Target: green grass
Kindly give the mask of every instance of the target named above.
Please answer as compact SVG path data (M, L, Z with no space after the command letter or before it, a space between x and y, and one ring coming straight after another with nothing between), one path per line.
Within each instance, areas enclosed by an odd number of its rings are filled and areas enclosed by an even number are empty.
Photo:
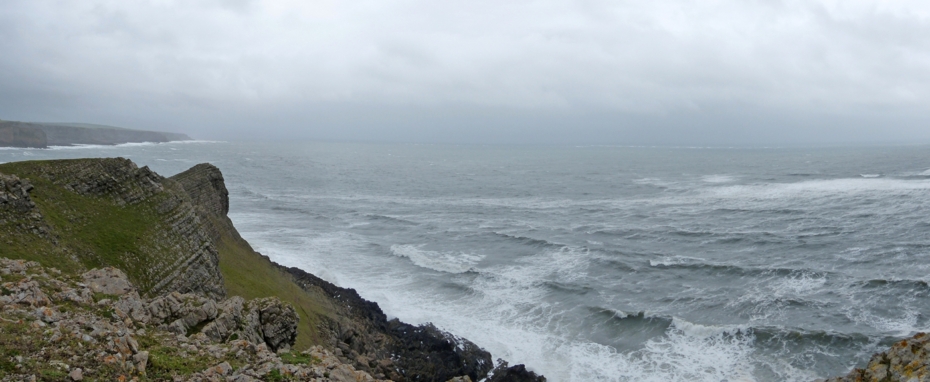
M163 346L156 346L149 349L149 362L146 369L146 373L149 380L172 380L174 376L183 376L202 371L216 363L216 360L195 354L182 353L178 348Z
M42 215L50 233L46 238L22 228L22 221L13 218L4 223L0 215L0 256L37 261L44 266L57 268L68 274L76 274L90 268L112 266L122 269L143 294L149 291L163 274L153 270L162 269L175 262L166 249L173 243L164 243L158 238L168 230L166 216L158 213L157 207L169 194L158 195L138 204L122 206L107 197L80 195L40 176L48 167L59 165L58 161L31 161L0 164L0 172L28 179L35 186L30 195ZM291 276L252 250L250 246L233 232L223 232L216 244L220 268L228 295L250 299L266 297L276 297L294 306L300 318L295 350L302 350L324 342L320 327L324 320L336 320L334 301L321 293L305 291L293 282ZM216 220L209 222L222 230L232 229L227 223ZM165 352L161 362L170 364L180 361ZM82 160L60 161L62 165L82 165Z
M322 362L322 360L309 354L307 354L296 352L289 352L287 353L282 353L280 356L283 362L291 364L302 365L309 365L318 364Z
M240 296L246 299L269 297L276 297L293 305L300 317L297 340L294 346L295 350L304 350L314 345L323 344L318 327L322 317L332 317L333 307L328 299L305 291L293 282L290 275L278 269L266 259L256 253L235 238L224 234L218 245L220 269L224 277L225 285L230 296Z
M40 176L44 168L54 164L50 161L11 162L0 165L0 172L28 179L35 186L29 195L36 204L50 231L49 237L41 237L21 228L22 222L12 221L0 225L0 230L9 232L7 240L0 240L0 251L5 257L26 259L70 273L92 268L112 266L122 269L142 292L147 292L157 281L158 276L151 271L174 261L163 248L173 243L160 243L159 234L168 229L165 217L157 212L156 208L168 195L158 195L138 204L121 206L108 197L80 195ZM82 160L62 161L73 162Z

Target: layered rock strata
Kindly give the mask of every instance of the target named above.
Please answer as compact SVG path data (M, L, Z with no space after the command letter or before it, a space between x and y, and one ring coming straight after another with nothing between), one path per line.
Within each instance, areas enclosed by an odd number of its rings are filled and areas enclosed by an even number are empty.
M182 349L194 342L203 343L197 354L226 352L233 343L252 343L273 355L303 341L304 352L292 356L301 361L329 358L340 372L327 365L320 379L355 376L361 380L428 381L476 381L486 378L494 367L490 354L474 344L429 325L417 326L387 319L376 303L364 300L352 289L340 288L299 269L282 267L254 251L235 229L228 217L229 199L221 171L210 164L202 164L166 179L123 158L11 163L0 165L0 171L17 175L0 175L0 193L8 202L0 202L0 227L11 240L0 242L0 256L24 256L40 261L69 263L72 259L80 266L99 269L82 272L78 283L50 294L40 293L43 283L26 283L3 292L6 306L59 306L49 317L67 313L60 306L64 302L82 307L105 307L104 315L131 328L141 328ZM262 359L249 358L199 372L188 370L184 380L241 380L238 375L275 379L281 376L313 380L313 371L289 367L277 369L254 365ZM494 381L545 381L519 365L509 368L500 363L493 371ZM226 297L228 287L250 298ZM130 361L128 352L119 362ZM242 374L239 370L261 370ZM281 296L287 303L270 296Z

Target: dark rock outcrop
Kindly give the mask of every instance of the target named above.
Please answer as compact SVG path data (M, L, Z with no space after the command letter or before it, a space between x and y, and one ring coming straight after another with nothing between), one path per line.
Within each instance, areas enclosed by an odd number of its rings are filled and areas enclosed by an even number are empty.
M44 148L48 147L47 138L45 132L40 129L36 125L20 122L0 121L0 147Z
M509 367L508 363L502 360L498 360L499 364L494 370L491 377L488 382L545 382L546 378L526 369L525 365L521 364Z
M457 376L467 376L474 381L484 379L493 367L491 354L469 341L440 330L431 324L416 326L403 323L396 319L389 321L377 303L362 299L355 290L336 286L298 268L284 268L293 276L296 283L308 291L320 290L338 302L337 306L344 308L342 316L350 319L328 322L332 335L331 342L348 359L354 361L358 368L383 374L396 381L446 381Z

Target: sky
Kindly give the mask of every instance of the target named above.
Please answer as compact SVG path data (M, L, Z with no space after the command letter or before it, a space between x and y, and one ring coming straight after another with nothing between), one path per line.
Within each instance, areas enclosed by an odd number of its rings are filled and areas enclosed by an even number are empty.
M331 140L526 144L693 145L769 145L930 143L930 2L903 0L580 1L394 0L321 1L181 0L97 1L4 0L0 8L0 120L101 123L134 128L184 132L198 139L245 140Z

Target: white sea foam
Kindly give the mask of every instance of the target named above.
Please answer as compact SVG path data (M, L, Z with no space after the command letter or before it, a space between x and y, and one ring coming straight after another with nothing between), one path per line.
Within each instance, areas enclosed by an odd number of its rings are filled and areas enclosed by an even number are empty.
M865 178L877 178L881 176L881 174L860 174L860 177Z
M736 179L730 175L714 174L716 175L712 175L702 176L701 180L708 183L726 183L734 181Z
M930 190L930 180L912 180L881 178L849 178L847 179L819 180L790 183L739 185L716 187L707 190L709 196L722 198L775 199L790 199L808 197L818 197L836 195L881 193L909 193L915 191L921 191Z
M443 251L431 251L422 249L423 245L393 245L389 248L395 256L404 257L410 259L415 265L426 268L442 272L451 273L464 273L474 268L485 256L459 252Z
M702 263L706 261L706 259L695 257L683 256L679 256L665 256L659 259L653 259L649 260L649 264L654 267L661 266L669 266L689 264L698 264Z

